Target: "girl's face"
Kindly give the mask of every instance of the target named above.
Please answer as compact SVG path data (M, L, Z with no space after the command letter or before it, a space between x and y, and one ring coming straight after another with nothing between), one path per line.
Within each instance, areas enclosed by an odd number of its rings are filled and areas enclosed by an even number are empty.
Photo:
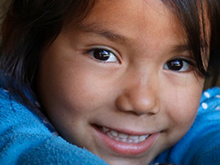
M88 17L79 25L64 30L44 53L41 60L39 75L39 91L42 103L53 124L62 137L72 143L85 148L104 159L107 163L117 165L149 164L157 155L180 140L188 130L193 122L196 115L203 86L203 79L195 75L194 61L186 44L186 38L172 15L160 0L110 0L104 0L97 3Z

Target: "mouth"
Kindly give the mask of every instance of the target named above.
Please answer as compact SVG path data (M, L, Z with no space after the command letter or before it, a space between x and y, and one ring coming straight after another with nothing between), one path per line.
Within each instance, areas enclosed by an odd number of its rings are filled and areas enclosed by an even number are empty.
M112 139L117 141L120 142L126 143L133 144L139 143L145 141L150 135L151 134L139 135L133 135L119 132L115 130L110 129L110 128L98 126L98 129L103 133Z
M95 129L98 134L97 138L99 139L98 142L101 145L103 145L108 148L108 150L114 153L116 153L120 155L129 156L135 156L148 152L157 140L159 136L160 133L145 134L143 133L129 130L121 131L106 127L102 126L97 126L96 124Z

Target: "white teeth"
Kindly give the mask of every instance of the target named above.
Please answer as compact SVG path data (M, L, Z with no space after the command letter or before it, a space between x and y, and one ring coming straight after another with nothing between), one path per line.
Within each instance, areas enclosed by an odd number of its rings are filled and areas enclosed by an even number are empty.
M144 141L145 139L149 137L149 135L142 135L144 136L140 136L139 139L140 141Z
M133 136L129 136L129 139L134 140L138 140L139 138L139 136L135 136L131 135Z
M133 140L132 139L128 139L127 142L129 143L133 143Z
M106 135L110 137L110 138L114 138L110 132L107 132Z
M128 137L128 135L120 133L119 134L119 138L123 139L127 139Z
M139 143L141 141L137 140L134 140L134 143Z
M110 131L110 129L105 127L102 127L102 128L105 133L109 131Z
M118 135L118 133L116 131L112 130L109 132L115 137L119 136Z
M135 135L129 135L122 133L120 133L114 130L110 130L109 128L104 127L103 126L100 130L104 133L111 138L116 140L117 141L118 141L126 143L138 143L143 141L149 137L149 135L143 135L139 136Z
M116 137L115 139L116 141L120 141L120 138Z

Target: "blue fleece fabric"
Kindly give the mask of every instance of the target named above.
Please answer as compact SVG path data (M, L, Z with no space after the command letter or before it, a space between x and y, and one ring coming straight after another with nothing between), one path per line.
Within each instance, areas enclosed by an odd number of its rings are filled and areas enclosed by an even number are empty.
M204 92L201 99L200 105L197 116L193 125L186 135L172 148L159 155L152 164L157 162L164 163L164 162L182 165L220 165L220 88L216 87Z
M56 165L60 164L64 165L68 165L72 164L77 165L106 165L106 163L102 160L85 149L82 149L76 146L69 143L49 130L47 126L44 124L43 119L38 116L34 113L30 111L23 106L10 99L8 95L4 90L0 89L0 164L3 165L26 164L27 165Z
M45 120L23 106L10 99L7 93L2 89L0 89L0 165L29 164L47 165L54 164L60 164L89 165L103 165L106 163L85 149L80 148L67 142L63 139L55 134L49 126L42 120ZM151 164L162 163L169 163L185 165L220 165L220 88L214 88L208 90L203 93L197 117L192 127L179 143L178 143L172 148L159 155Z

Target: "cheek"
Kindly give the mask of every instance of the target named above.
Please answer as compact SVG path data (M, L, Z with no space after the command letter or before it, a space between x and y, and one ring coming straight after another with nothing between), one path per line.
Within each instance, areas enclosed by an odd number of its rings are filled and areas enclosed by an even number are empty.
M100 98L105 98L105 91L102 91L103 87L100 81L94 80L95 79L89 76L92 76L84 73L85 72L81 73L79 70L77 73L72 73L73 75L82 74L80 75L75 77L75 76L64 77L66 83L62 84L57 83L58 88L62 90L62 101L59 103L63 106L65 106L65 109L70 110L72 111L73 109L79 113L83 113L85 111L93 111L93 109L101 104L101 102Z
M106 78L102 75L106 75L100 70L95 72L95 68L88 64L83 62L84 60L76 58L73 60L63 58L59 58L53 54L53 59L48 54L48 58L45 58L42 65L39 83L40 85L40 92L44 102L48 106L47 110L54 109L58 109L57 107L64 110L63 113L85 113L85 111L92 111L106 102L109 97L108 97L111 93L113 85L109 84L112 83Z
M176 143L185 135L192 125L197 114L198 109L203 86L203 80L199 81L194 78L190 79L189 79L188 83L180 83L177 85L172 84L168 86L164 89L163 102L161 105L163 108L161 121L164 121L164 123L167 123L167 130L165 134L164 135L165 143L168 147L172 146Z
M200 99L202 91L202 84L201 87L197 81L196 85L194 85L192 84L183 88L180 88L176 90L174 95L170 95L168 98L170 101L169 107L169 111L166 111L170 121L172 122L173 127L177 132L184 133L188 130L194 121L195 118L197 113L200 101Z

